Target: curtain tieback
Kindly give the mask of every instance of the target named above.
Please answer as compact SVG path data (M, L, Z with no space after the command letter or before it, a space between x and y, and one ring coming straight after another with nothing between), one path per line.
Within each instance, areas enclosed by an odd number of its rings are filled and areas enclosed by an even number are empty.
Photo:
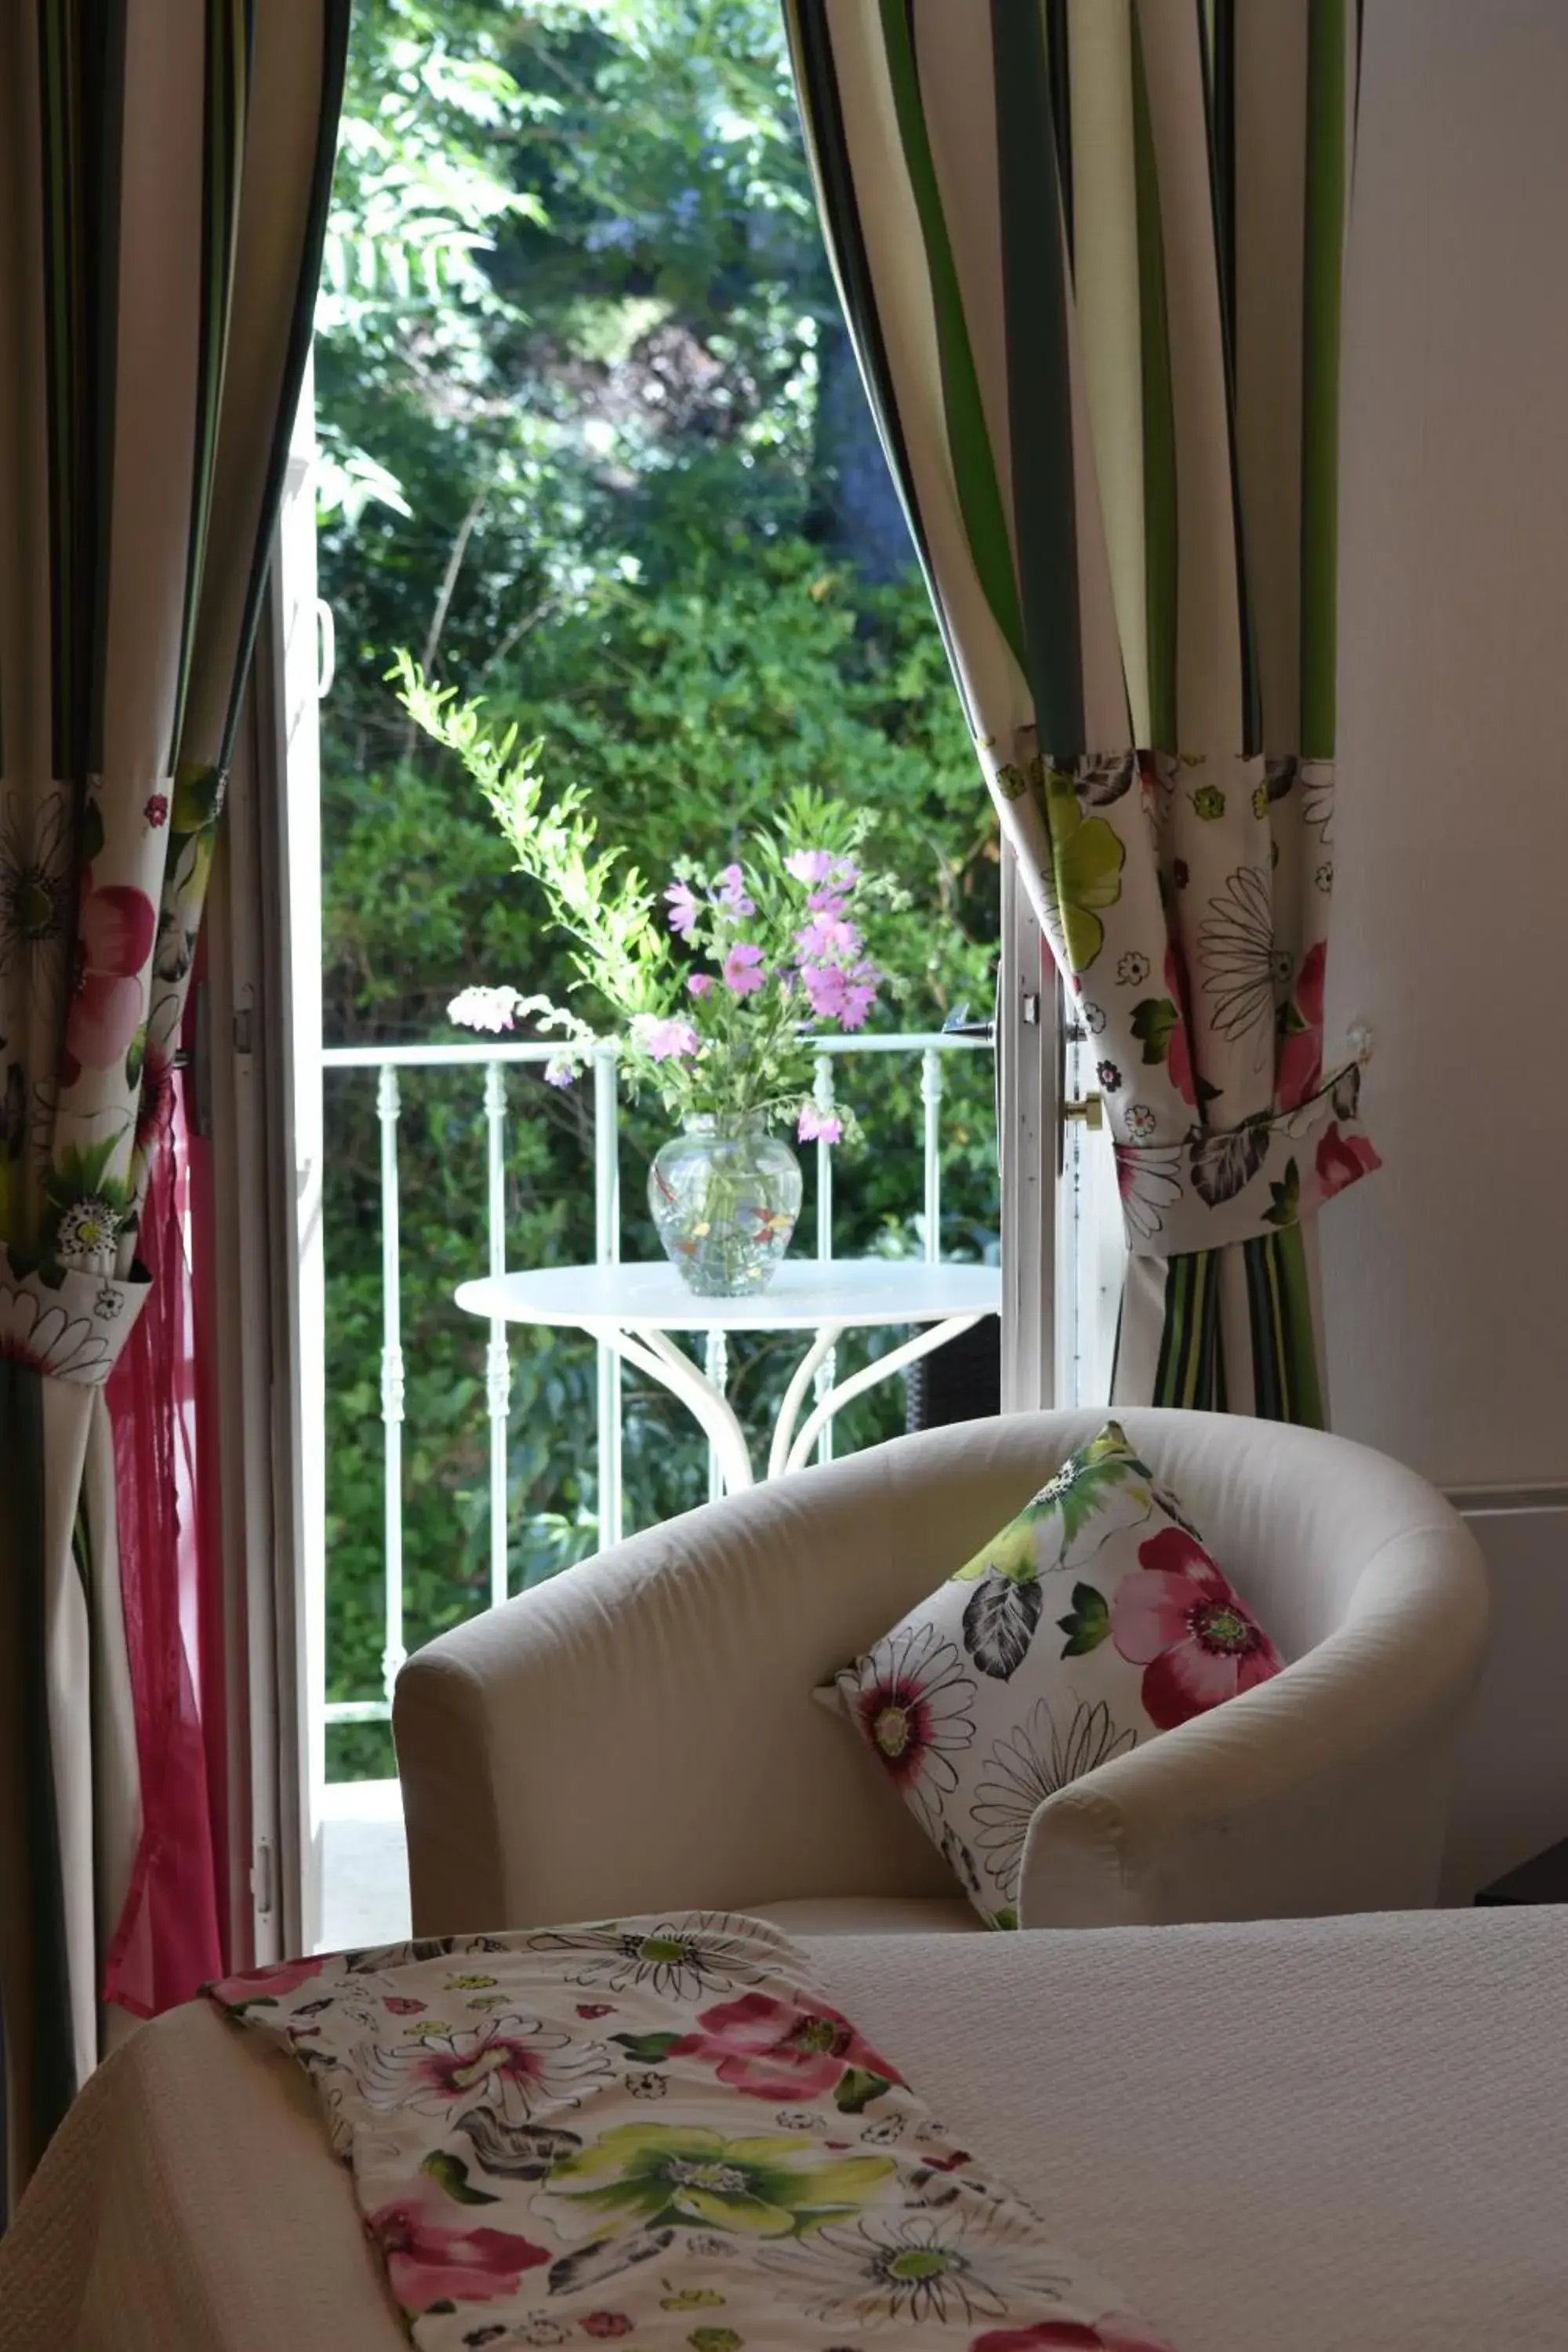
M0 1356L25 1363L40 1373L91 1387L104 1384L145 1299L151 1283L145 1269L138 1264L128 1279L73 1266L48 1278L37 1268L18 1274L4 1246L0 1246Z
M1323 1202L1382 1164L1359 1119L1360 1063L1351 1062L1332 1075L1314 1095L1290 1111L1264 1113L1230 1130L1194 1131L1179 1142L1117 1143L1115 1154L1129 1250L1134 1255L1171 1257L1266 1237L1312 1216Z

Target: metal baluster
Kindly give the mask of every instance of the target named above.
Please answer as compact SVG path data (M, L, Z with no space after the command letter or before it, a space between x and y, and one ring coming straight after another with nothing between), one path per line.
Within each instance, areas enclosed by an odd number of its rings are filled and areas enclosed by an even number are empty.
M401 1345L397 1128L400 1108L399 1085L395 1066L384 1065L378 1079L377 1109L382 1131L381 1183L383 1281L382 1409L384 1451L384 1639L382 1659L383 1688L388 1703L405 1654L403 1634L402 1430L405 1396L404 1358Z
M817 1148L816 1255L819 1262L826 1265L833 1260L833 1179L832 1145L819 1139ZM826 1053L815 1056L814 1102L824 1117L832 1115L836 1102L833 1057ZM818 1403L829 1392L837 1381L837 1350L828 1353L815 1378L814 1393ZM817 1462L826 1463L833 1459L833 1424L830 1420L824 1427L817 1447Z
M612 1048L597 1048L594 1064L595 1107L595 1258L600 1265L616 1263L619 1257L618 1104L616 1056ZM601 1343L598 1348L597 1394L598 1527L601 1549L618 1542L622 1534L621 1423L622 1392L620 1360L613 1349Z
M508 1497L508 1444L510 1398L510 1359L505 1319L491 1318L486 1358L486 1388L489 1433L490 1605L505 1601L509 1593ZM489 1273L494 1280L506 1272L505 1202L505 1124L507 1112L504 1069L499 1062L486 1065L484 1099L487 1126Z
M922 1055L921 1093L924 1110L924 1254L927 1264L936 1265L941 1259L941 1108L943 1087L941 1050L927 1046Z
M726 1390L728 1376L728 1350L726 1335L721 1329L712 1329L706 1335L705 1354L705 1370L707 1377L721 1393ZM709 1497L710 1501L721 1499L726 1491L718 1450L710 1443L709 1450Z

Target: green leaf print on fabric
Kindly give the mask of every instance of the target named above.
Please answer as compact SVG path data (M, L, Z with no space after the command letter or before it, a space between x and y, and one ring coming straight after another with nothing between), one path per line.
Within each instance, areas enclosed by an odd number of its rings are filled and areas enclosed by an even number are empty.
M1299 1222L1300 1185L1298 1162L1293 1157L1289 1163L1283 1179L1269 1185L1271 1206L1262 1213L1263 1222L1277 1228L1291 1226Z
M449 2151L437 2149L424 2158L419 2169L437 2183L447 2195L458 2203L476 2206L495 2204L500 2200L496 2195L478 2189L470 2183L467 2166L461 2158Z
M1095 1588L1081 1582L1073 1587L1071 1611L1056 1622L1067 1638L1061 1654L1064 1658L1088 1655L1108 1637L1110 1628L1110 1608L1103 1595Z
M1142 1059L1146 1066L1163 1065L1167 1058L1171 1038L1181 1026L1181 1015L1175 1003L1169 997L1145 999L1135 1006L1131 1022L1131 1033L1142 1047Z
M844 2113L858 2115L891 2087L887 2078L866 2070L851 2067L845 2071L833 2093L835 2105Z
M677 2034L659 2033L651 2035L615 2034L610 2040L626 2050L630 2057L642 2066L660 2065L678 2045L682 2037Z
M1143 1516L1151 1506L1149 1474L1118 1424L1109 1422L1097 1437L1076 1452L1013 1521L957 1571L952 1580L979 1582L989 1570L1019 1583L1032 1580L1041 1573L1066 1568L1072 1546L1117 1495L1132 1506L1134 1517Z
M1046 781L1046 808L1051 845L1054 890L1058 918L1068 962L1075 974L1088 970L1098 958L1105 939L1099 911L1118 903L1126 851L1112 824L1101 816L1085 817L1071 776L1053 769Z

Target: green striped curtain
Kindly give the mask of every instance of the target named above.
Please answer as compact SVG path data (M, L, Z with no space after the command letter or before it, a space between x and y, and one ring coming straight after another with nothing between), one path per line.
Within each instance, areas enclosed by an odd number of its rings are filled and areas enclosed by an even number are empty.
M826 236L864 378L943 630L983 767L1094 1055L1112 1129L1129 1247L1115 1387L1117 1400L1225 1408L1311 1423L1322 1420L1308 1223L1325 1200L1378 1163L1358 1121L1359 1066L1324 1067L1323 996L1332 869L1340 291L1352 170L1360 19L1352 0L784 0L798 89Z
M346 0L19 0L0 11L0 303L7 357L0 376L0 1960L8 2168L14 2189L99 2051L99 1962L117 1916L141 1814L124 1615L118 1589L103 1387L147 1293L135 1243L150 1149L165 1128L171 1072L309 338L343 67Z

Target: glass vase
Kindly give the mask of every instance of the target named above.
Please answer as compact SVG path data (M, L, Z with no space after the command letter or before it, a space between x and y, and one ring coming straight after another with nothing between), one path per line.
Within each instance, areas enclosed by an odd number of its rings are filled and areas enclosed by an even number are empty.
M684 1120L683 1132L662 1146L653 1160L648 1178L649 1208L665 1252L694 1294L712 1297L738 1297L764 1290L789 1244L802 1201L803 1179L795 1150L759 1118L694 1114Z

